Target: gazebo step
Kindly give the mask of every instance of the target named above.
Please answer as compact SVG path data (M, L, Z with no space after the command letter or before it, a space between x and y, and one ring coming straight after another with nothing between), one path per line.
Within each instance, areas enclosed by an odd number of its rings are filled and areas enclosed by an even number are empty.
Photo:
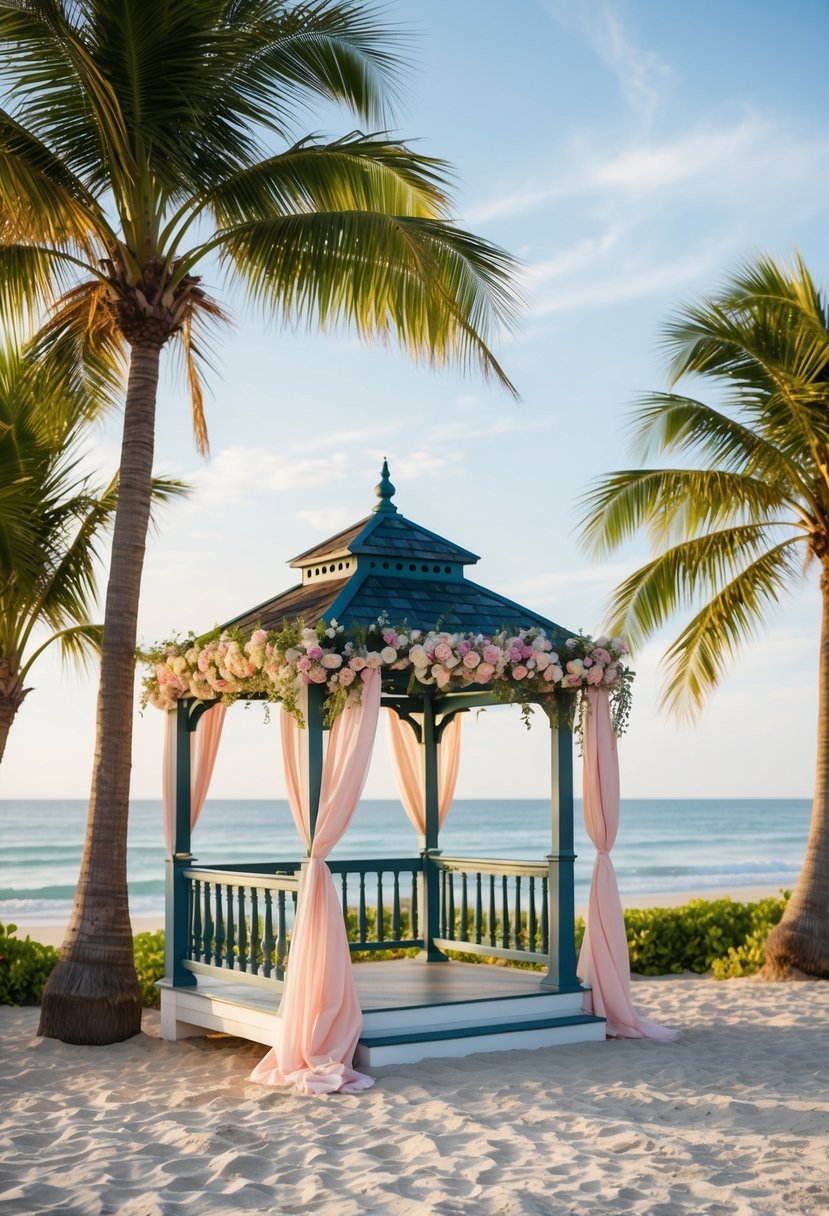
M479 997L467 1000L458 1000L376 1009L364 1009L363 1035L388 1032L408 1033L414 1025L425 1030L448 1024L471 1025L491 1025L495 1023L525 1022L542 1018L571 1016L582 1013L583 992L579 990L571 993L544 992L538 991L503 997Z
M413 1063L429 1057L457 1058L471 1054L515 1050L525 1050L590 1041L604 1041L606 1034L606 1019L584 1014L573 1014L568 1016L533 1018L493 1024L467 1024L449 1023L415 1031L363 1034L359 1041L355 1058L356 1067L376 1067L391 1064Z

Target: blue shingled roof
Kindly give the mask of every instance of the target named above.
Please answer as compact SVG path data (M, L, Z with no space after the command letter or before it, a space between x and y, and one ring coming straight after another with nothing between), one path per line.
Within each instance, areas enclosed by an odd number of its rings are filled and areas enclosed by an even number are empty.
M310 626L318 620L336 618L342 625L368 625L384 612L392 623L406 622L413 628L492 634L502 628L542 627L552 638L567 636L567 631L548 618L465 578L461 567L477 562L478 556L399 514L390 500L394 492L386 465L377 492L381 502L372 514L295 558L290 565L302 568L332 563L336 557L338 570L350 564L339 559L356 557L350 577L322 579L297 585L228 622L244 630L260 623L270 629L301 618ZM441 578L428 577L439 568L427 569L427 563L440 563Z

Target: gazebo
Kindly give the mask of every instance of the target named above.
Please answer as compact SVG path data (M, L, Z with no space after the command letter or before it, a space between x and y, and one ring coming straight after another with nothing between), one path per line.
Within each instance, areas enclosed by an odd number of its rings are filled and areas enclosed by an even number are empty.
M548 722L551 754L550 847L543 857L527 861L447 856L440 849L440 824L450 805L457 773L462 717L472 708L504 704L483 676L486 639L511 634L512 654L539 675L568 643L562 626L466 578L478 556L401 515L385 461L371 514L291 561L298 584L226 623L221 638L249 638L247 645L220 640L230 676L220 681L204 651L170 652L158 671L169 710L165 778L167 828L166 971L161 987L161 1034L168 1039L219 1030L270 1045L289 1035L313 989L319 1008L301 1014L315 1028L348 1026L335 1079L293 1075L278 1058L256 1079L294 1082L307 1089L361 1088L356 1067L606 1038L605 1018L595 1015L577 975L574 932L572 724L564 707L573 700L560 682L521 691L518 700L539 707ZM301 676L294 704L280 711L286 777L294 818L309 850L305 860L254 855L246 865L195 864L190 836L207 792L229 687L244 688L244 672L256 669L282 680L266 657L264 637L298 619L305 628L303 658L286 651ZM418 850L409 856L330 861L322 861L347 824L359 800L380 707L387 711L392 753L404 808L418 831ZM362 705L345 708L331 724L325 679L351 652L340 639L356 631L379 647L340 676L344 701L346 677L362 679ZM456 646L445 679L411 665L423 649L413 639L437 636L475 638L474 662ZM339 948L361 953L408 952L408 957L345 966L331 961ZM300 927L303 912L329 918L328 929ZM452 660L466 666L464 682L450 679ZM336 1072L306 1045L319 1073ZM497 958L503 966L474 966L475 956ZM314 644L336 638L341 654ZM542 973L509 965L529 962L543 965ZM356 776L355 747L366 755ZM410 661L395 661L404 642ZM342 820L331 829L334 804Z

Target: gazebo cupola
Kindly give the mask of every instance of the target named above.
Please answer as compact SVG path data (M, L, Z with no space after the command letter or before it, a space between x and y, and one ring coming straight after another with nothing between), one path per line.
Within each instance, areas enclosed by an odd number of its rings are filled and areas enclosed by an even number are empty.
M309 626L322 618L346 625L371 625L383 612L392 620L425 631L436 628L459 632L494 633L500 629L541 627L553 640L566 636L563 629L549 619L465 578L465 567L478 563L478 555L402 516L393 500L395 488L390 481L388 463L384 462L380 481L375 490L378 501L371 514L292 560L290 566L300 572L300 583L227 623L244 631L257 625L269 630L300 618Z

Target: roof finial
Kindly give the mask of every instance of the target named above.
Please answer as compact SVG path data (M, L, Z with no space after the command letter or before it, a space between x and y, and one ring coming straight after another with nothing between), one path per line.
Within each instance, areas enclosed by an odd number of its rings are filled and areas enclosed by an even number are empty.
M379 483L375 488L375 492L380 501L374 508L374 513L384 512L387 513L397 513L397 507L390 501L395 492L395 487L390 481L388 464L387 459L384 458L381 474L381 479Z

